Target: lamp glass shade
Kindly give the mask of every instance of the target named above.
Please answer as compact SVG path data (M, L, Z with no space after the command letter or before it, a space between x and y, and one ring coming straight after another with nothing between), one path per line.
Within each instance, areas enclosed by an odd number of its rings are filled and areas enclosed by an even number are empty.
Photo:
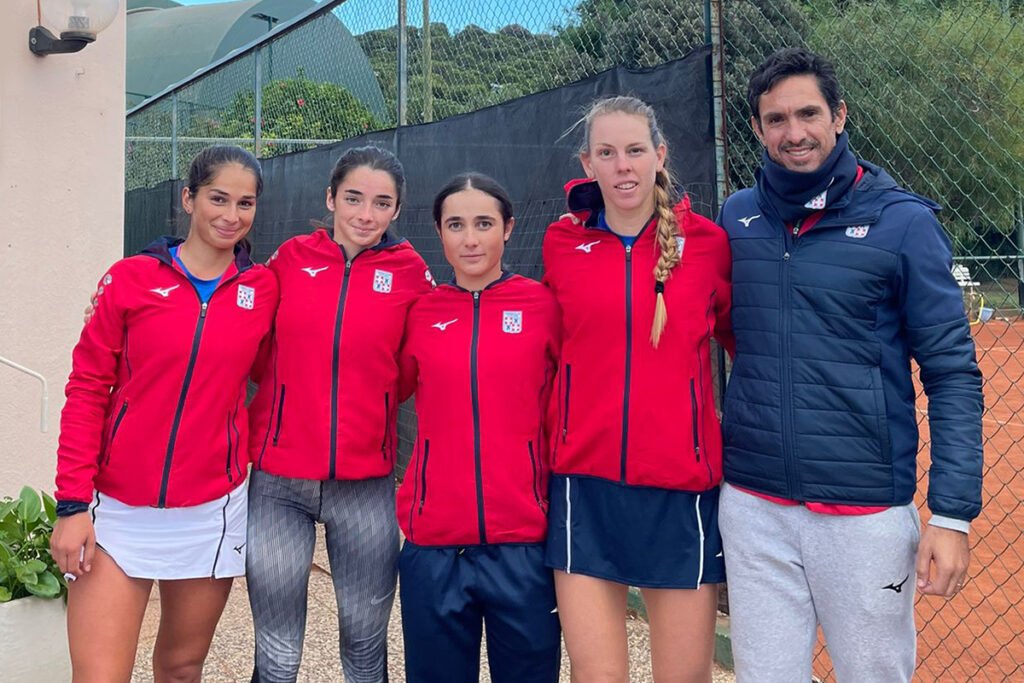
M62 36L75 36L95 39L96 35L110 25L117 16L119 0L41 0L41 7L44 24Z

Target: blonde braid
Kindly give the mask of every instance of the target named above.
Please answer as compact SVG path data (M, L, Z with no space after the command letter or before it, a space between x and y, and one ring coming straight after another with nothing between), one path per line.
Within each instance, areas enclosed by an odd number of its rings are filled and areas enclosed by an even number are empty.
M667 312L664 296L664 287L672 271L681 259L676 238L681 231L673 211L671 178L667 170L663 168L657 172L654 191L656 212L658 217L657 226L657 239L660 251L659 258L653 272L655 279L656 302L650 338L653 346L657 348L663 331L667 322Z

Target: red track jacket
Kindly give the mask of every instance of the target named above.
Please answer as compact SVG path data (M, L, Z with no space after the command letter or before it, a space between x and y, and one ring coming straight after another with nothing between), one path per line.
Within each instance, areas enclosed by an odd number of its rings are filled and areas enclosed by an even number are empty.
M546 531L548 452L544 423L557 363L559 339L559 312L553 296L541 283L508 273L476 294L447 284L417 302L410 312L401 359L403 398L415 389L418 431L414 452L397 497L398 519L405 536L416 544L436 546L469 545L492 543L533 543L543 541Z
M583 224L565 218L549 226L543 244L544 281L554 292L563 313L564 338L558 386L558 432L555 439L553 471L560 474L588 475L629 484L703 492L721 481L721 434L713 396L710 344L713 335L732 353L734 346L730 324L730 253L726 233L712 222L692 212L687 197L674 208L684 240L682 260L664 286L668 320L657 350L649 340L655 304L653 271L659 255L654 219L642 231L631 248L626 248L616 235L595 226L602 199L595 181L573 181L566 185L569 207Z
M255 467L278 476L315 480L376 478L390 474L395 460L398 364L397 360L407 312L414 300L431 289L433 281L425 263L406 240L385 240L349 259L325 229L287 240L267 264L279 279L281 295L271 350L258 376L259 389L251 407L252 420L251 457Z
M272 273L261 265L252 265L247 250L237 248L235 263L226 271L207 305L202 304L186 274L173 262L168 249L183 240L166 238L152 244L139 255L116 262L98 284L95 311L73 352L73 368L66 386L67 401L62 413L56 479L58 500L90 502L95 489L133 506L185 507L220 498L240 484L246 476L248 423L245 403L247 378L262 340L268 335L278 300L278 286Z

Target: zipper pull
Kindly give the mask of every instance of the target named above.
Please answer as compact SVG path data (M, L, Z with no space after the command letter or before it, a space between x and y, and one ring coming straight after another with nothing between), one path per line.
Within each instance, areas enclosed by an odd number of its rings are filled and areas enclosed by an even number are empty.
M346 275L350 272L352 264L352 260L347 260L345 266L345 273Z
M629 261L631 260L632 245L630 245L625 247L626 260Z
M201 312L200 317L201 319L206 317L207 310L208 304L207 302L203 302L201 305Z
M474 305L475 309L479 307L480 298L480 294L482 294L478 291L473 292Z
M789 261L790 259L790 254L788 251L784 253L783 257L783 261Z

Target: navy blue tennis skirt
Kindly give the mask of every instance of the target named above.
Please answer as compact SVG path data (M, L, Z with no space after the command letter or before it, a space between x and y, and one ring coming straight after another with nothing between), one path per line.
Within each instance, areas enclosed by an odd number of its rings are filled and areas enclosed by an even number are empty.
M548 567L569 573L578 573L632 586L650 588L695 589L702 585L725 582L725 569L717 516L719 487L700 493L627 485L594 477L555 475L551 478L548 534L545 561Z

